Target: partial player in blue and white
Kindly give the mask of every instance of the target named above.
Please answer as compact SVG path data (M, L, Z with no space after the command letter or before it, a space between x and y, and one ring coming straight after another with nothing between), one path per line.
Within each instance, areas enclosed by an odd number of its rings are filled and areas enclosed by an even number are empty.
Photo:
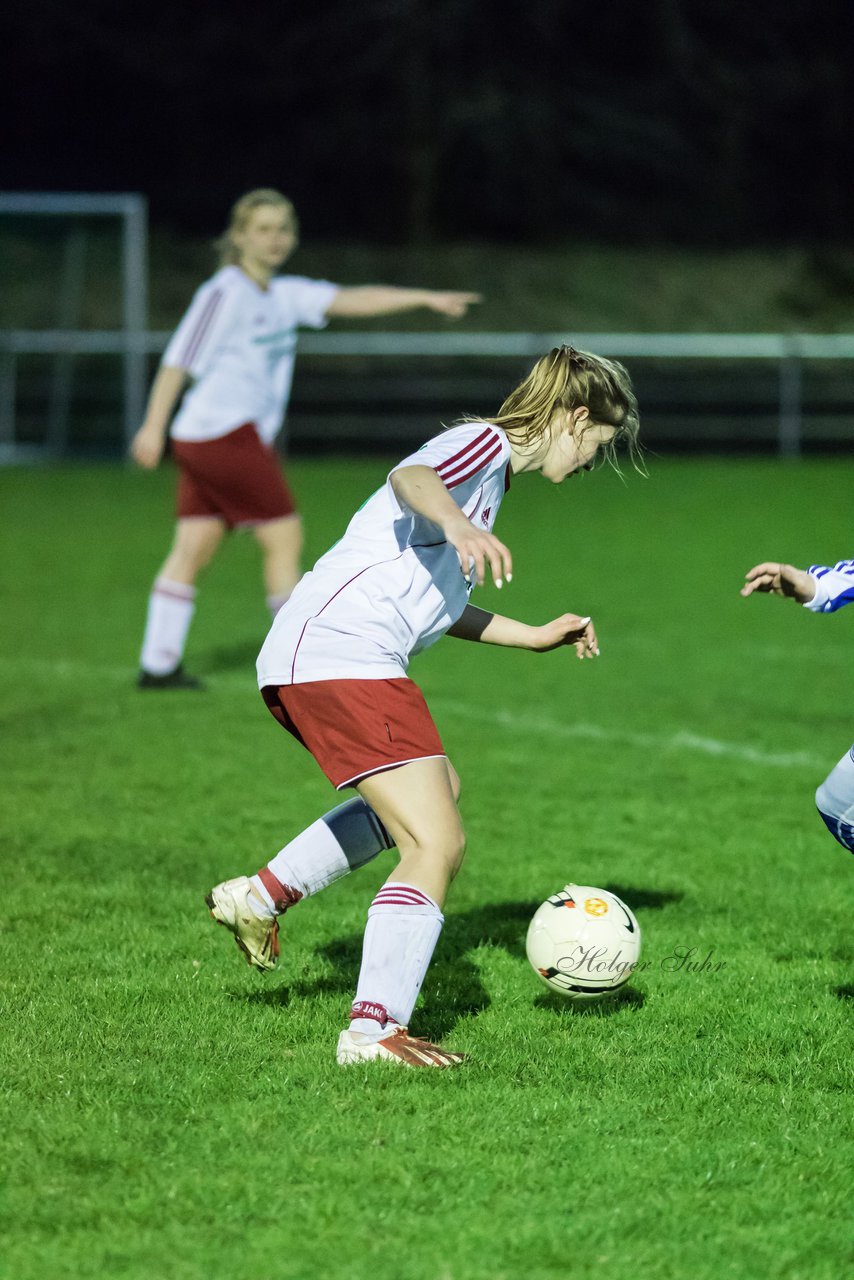
M854 603L854 559L838 561L834 566L813 565L804 571L791 565L775 562L764 562L749 571L741 595L746 597L758 591L792 598L813 613L832 613L848 604ZM832 835L845 848L854 853L854 744L816 790L816 804L820 815Z
M854 603L854 560L842 560L832 567L813 565L806 571L813 580L815 591L812 599L804 602L806 607L814 612L831 613L847 604Z

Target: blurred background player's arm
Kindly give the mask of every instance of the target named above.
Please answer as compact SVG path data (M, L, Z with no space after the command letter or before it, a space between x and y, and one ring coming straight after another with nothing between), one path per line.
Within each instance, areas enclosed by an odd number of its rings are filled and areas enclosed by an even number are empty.
M756 591L775 594L795 599L813 612L830 613L854 601L854 560L842 560L833 567L812 564L808 570L800 570L791 565L774 562L764 562L751 569L746 575L746 582L740 593L745 598Z
M190 377L188 371L180 367L161 365L153 382L143 423L132 440L130 447L131 456L140 466L151 469L157 466L162 456L169 423L173 412Z
M341 287L326 311L327 317L349 317L354 318L387 315L422 308L427 308L451 318L460 318L465 314L469 306L482 300L480 294L467 292L426 290L382 285L365 285L367 286Z

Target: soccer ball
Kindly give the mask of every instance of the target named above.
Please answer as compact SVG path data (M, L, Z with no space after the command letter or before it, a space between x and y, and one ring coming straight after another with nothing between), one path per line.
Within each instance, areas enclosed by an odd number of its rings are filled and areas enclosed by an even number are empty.
M531 920L526 939L527 956L536 973L549 988L575 1000L592 1000L616 990L629 980L640 955L641 937L639 924L629 907L613 893L598 888L569 884L539 907Z

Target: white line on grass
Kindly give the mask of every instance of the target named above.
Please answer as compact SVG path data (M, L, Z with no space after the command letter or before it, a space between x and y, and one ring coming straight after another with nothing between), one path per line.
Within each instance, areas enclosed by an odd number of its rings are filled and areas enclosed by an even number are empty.
M680 731L669 734L651 734L606 728L596 724L558 721L545 717L480 706L440 696L430 697L430 703L442 713L532 736L603 742L655 751L692 752L722 758L735 759L763 767L782 768L807 768L827 771L829 761L804 752L771 752L745 744L704 737L688 731ZM27 670L36 675L49 675L55 678L82 676L119 682L133 688L135 673L128 668L100 666L69 660L43 660L20 656L0 658L0 668ZM251 673L222 673L208 676L210 693L222 689L255 689ZM143 697L182 696L146 692Z
M762 766L787 768L792 767L807 767L827 770L828 762L804 752L770 752L744 744L703 737L684 730L670 734L650 734L608 729L595 724L557 721L548 718L477 706L439 697L430 699L430 703L440 709L443 714L456 713L462 717L534 736L606 742L658 751L685 751L739 760Z

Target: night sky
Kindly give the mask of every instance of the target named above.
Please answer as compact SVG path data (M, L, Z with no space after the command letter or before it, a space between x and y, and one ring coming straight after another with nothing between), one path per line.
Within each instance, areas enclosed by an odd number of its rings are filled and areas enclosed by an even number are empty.
M6 70L0 90L6 124L0 183L7 190L135 190L149 196L152 221L196 232L218 227L232 198L252 185L275 185L291 195L315 238L349 237L396 243L470 239L542 243L581 237L723 245L791 240L849 242L854 224L854 58L854 5L730 0L604 0L598 5L552 0L318 0L314 3L168 3L162 0L29 0L0 19Z

